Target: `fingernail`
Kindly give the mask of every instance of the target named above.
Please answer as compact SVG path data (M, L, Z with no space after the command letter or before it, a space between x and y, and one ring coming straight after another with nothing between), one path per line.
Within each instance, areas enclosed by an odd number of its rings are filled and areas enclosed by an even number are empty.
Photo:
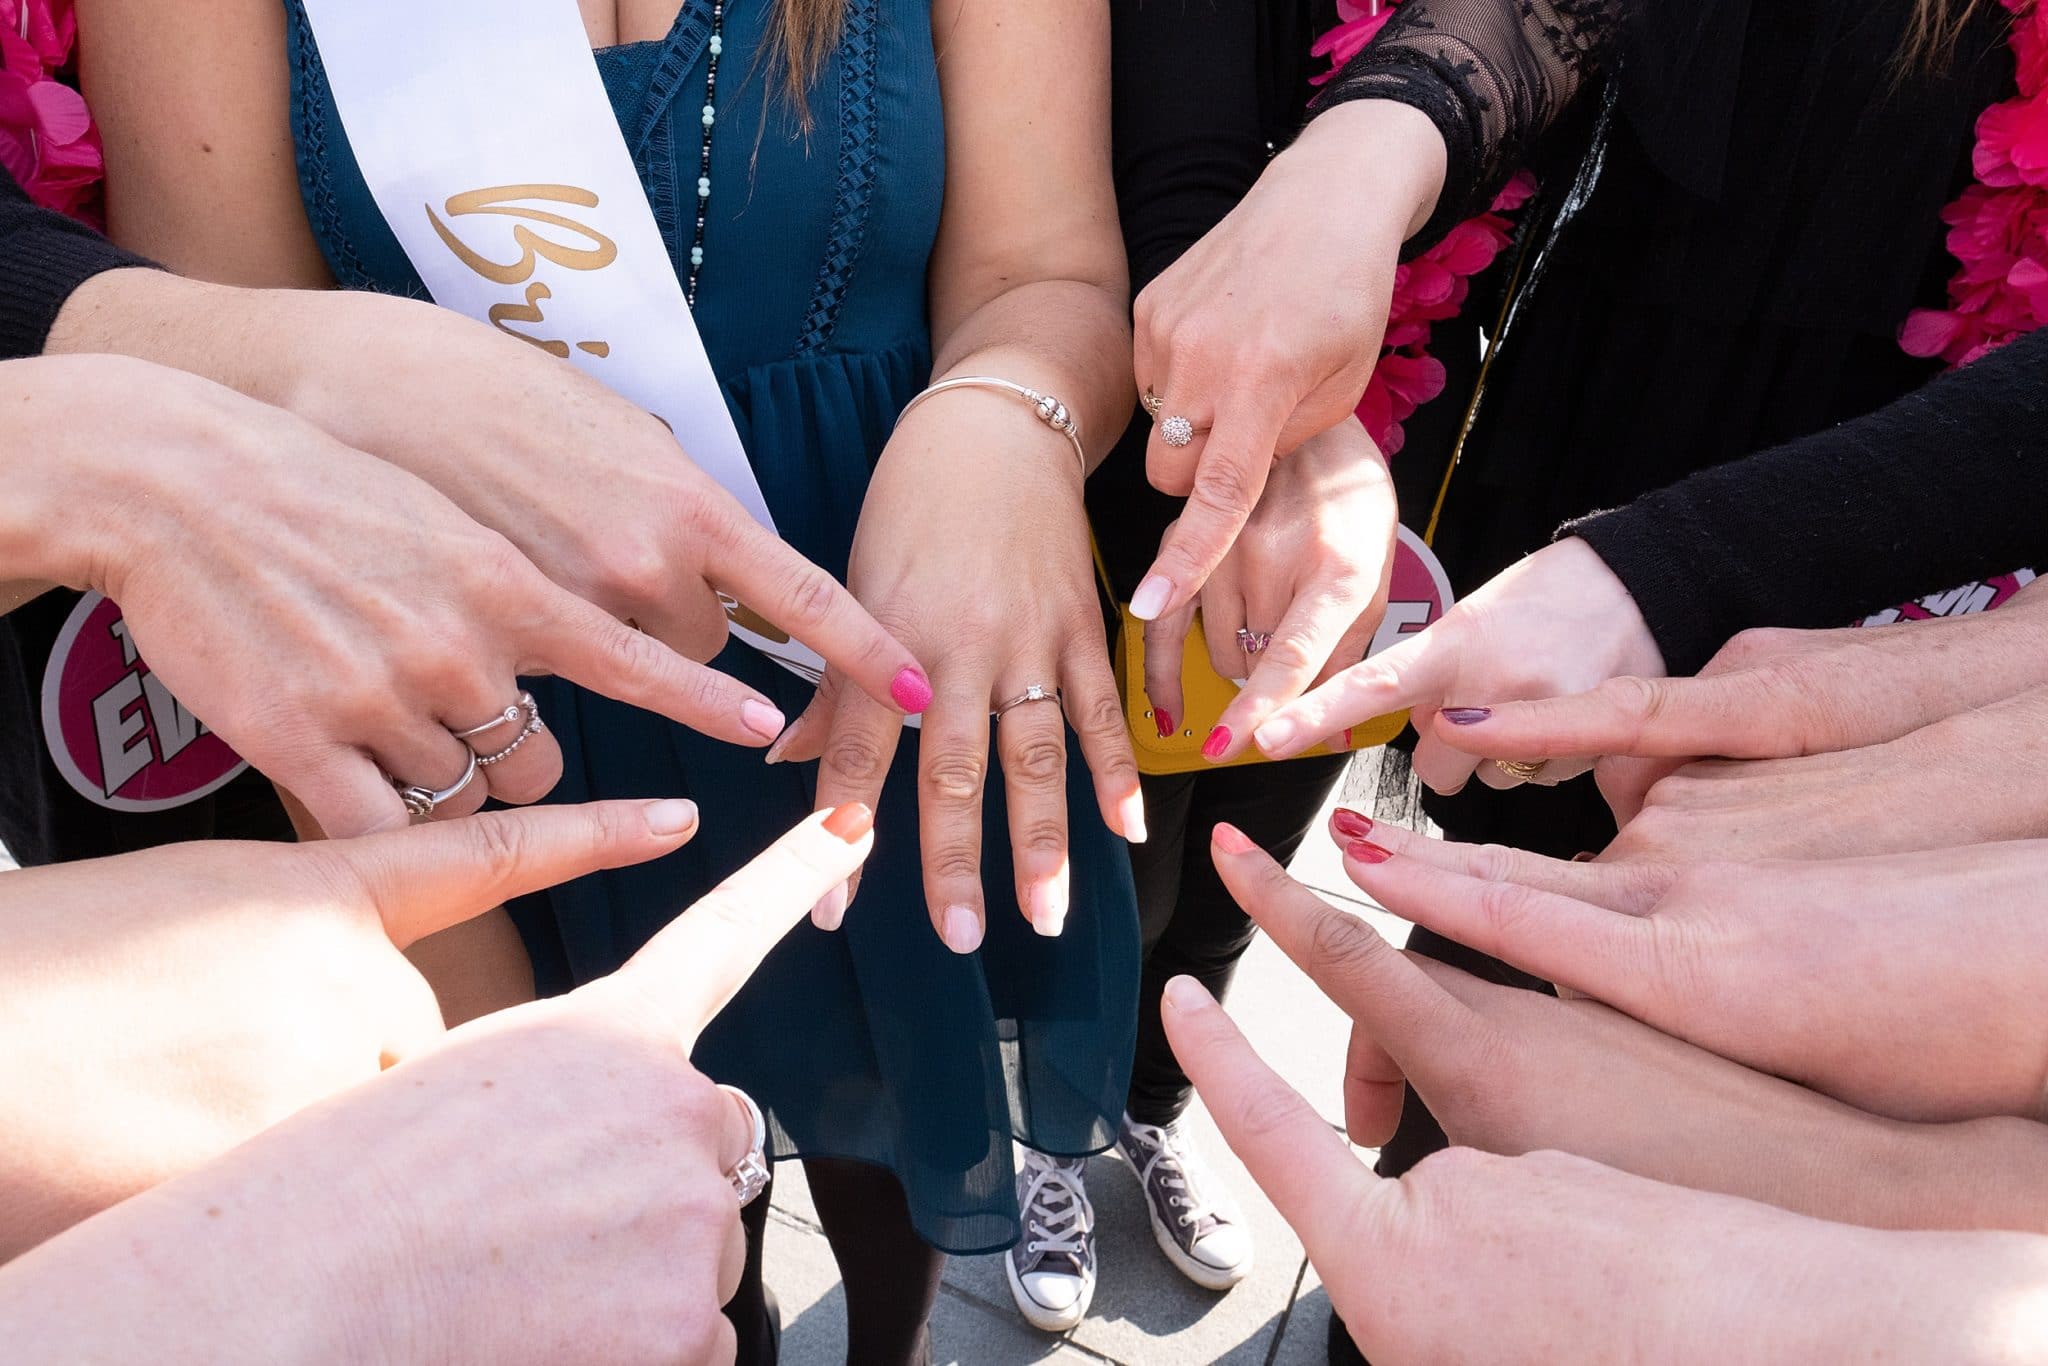
M772 765L781 762L791 739L793 727L784 730L781 735L777 737L764 754L764 763Z
M850 901L850 884L843 882L830 892L813 908L811 919L820 930L830 932L838 930L842 925L847 907Z
M1058 937L1062 932L1068 912L1067 889L1062 878L1036 883L1029 891L1030 912L1029 918L1036 933L1043 937Z
M1346 727L1343 732L1343 746L1346 751L1350 750L1354 744L1352 727Z
M1346 856L1354 861L1366 864L1377 864L1385 862L1392 857L1391 851L1368 840L1358 840L1349 844L1346 849Z
M873 812L865 803L851 802L836 806L823 823L823 829L849 844L858 843L873 827Z
M1251 852L1256 846L1240 829L1228 823L1217 823L1212 830L1212 842L1227 854L1237 855Z
M1339 807L1335 810L1331 818L1333 826L1338 834L1349 840L1363 839L1370 835L1374 827L1374 822L1368 817L1351 809Z
M1213 728L1203 743L1202 752L1206 759L1219 760L1230 745L1232 736L1229 728L1220 725Z
M983 932L981 920L970 907L963 905L948 906L943 914L943 941L952 952L963 955L975 952L982 942Z
M1164 992L1164 1004L1178 1011L1189 1012L1200 1010L1210 1003L1210 996L1195 979L1187 976L1176 976L1167 983Z
M1486 707L1441 708L1439 714L1452 724L1459 725L1470 725L1484 721L1492 715L1491 709Z
M645 809L645 816L649 829L654 835L666 837L684 833L696 826L699 816L697 805L688 799L665 799L649 803Z
M1171 580L1160 574L1153 573L1147 575L1134 593L1130 606L1133 615L1141 621L1152 621L1161 614L1172 597L1174 586Z
M1164 738L1172 734L1175 728L1173 719L1170 713L1164 709L1154 706L1154 718L1159 738Z
M1298 733L1298 725L1290 719L1276 717L1259 726L1254 733L1254 740L1261 750L1270 753L1284 748L1294 740Z
M741 703L740 716L744 727L767 740L774 741L781 735L787 724L786 719L778 709L767 703L753 699L747 699Z
M895 675L890 686L891 699L907 714L921 714L931 703L933 696L932 686L922 670L914 666L906 666Z
M1141 844L1146 842L1148 834L1142 791L1135 790L1123 798L1118 806L1119 821L1126 841L1131 844Z

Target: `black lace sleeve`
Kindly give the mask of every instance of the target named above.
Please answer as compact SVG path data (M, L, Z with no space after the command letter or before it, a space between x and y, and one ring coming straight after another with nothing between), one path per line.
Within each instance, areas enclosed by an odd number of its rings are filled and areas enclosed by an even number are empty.
M1619 41L1624 0L1406 0L1369 44L1339 71L1314 104L1315 112L1356 99L1383 99L1411 105L1429 117L1443 135L1448 153L1445 186L1431 219L1408 245L1413 252L1434 243L1459 222L1485 209L1534 144L1600 69Z

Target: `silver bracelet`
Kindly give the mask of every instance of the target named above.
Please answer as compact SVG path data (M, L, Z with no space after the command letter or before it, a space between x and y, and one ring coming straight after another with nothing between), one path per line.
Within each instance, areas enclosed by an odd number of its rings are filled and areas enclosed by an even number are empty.
M991 376L970 375L951 378L932 384L909 401L899 416L899 420L927 399L945 391L963 388L985 388L1012 395L1030 404L1037 417L1047 425L1067 438L1073 446L1084 480L1088 473L1087 459L1077 420L1063 402L1050 395L1005 379Z

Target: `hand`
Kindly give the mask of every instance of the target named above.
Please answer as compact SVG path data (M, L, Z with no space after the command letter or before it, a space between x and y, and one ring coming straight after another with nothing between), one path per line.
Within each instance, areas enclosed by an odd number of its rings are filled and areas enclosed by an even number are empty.
M1354 1042L1345 1082L1347 1122L1354 1142L1384 1142L1397 1120L1404 1078L1455 1142L1507 1154L1554 1147L1657 1180L1756 1199L1819 1217L1886 1227L1993 1227L2048 1231L2048 1126L2006 1117L1924 1125L1878 1118L1656 1031L1602 1004L1495 985L1448 966L1393 949L1358 916L1336 909L1299 884L1232 826L1217 826L1212 849L1220 876L1240 905L1354 1022Z
M1458 792L1476 772L1487 786L1510 787L1520 779L1444 742L1446 727L1484 712L1479 703L1584 692L1617 675L1658 676L1664 672L1661 655L1632 596L1587 543L1571 537L1544 548L1494 578L1425 630L1374 656L1273 714L1254 734L1260 749L1274 758L1289 758L1346 727L1407 708L1419 737L1412 761L1417 778L1439 793ZM1571 775L1566 766L1557 764L1542 775L1547 784Z
M0 1083L0 1260L136 1192L204 1163L307 1104L377 1075L381 1068L434 1046L443 1031L433 992L400 951L416 940L524 894L600 869L639 862L677 849L697 827L692 803L632 801L495 813L359 839L298 845L228 842L188 843L118 857L8 873L0 887Z
M1343 1321L1373 1361L1390 1366L1451 1361L1715 1364L1883 1357L1905 1361L2017 1360L2043 1349L2039 1324L2022 1325L2000 1306L2037 1299L2048 1280L2048 1239L2012 1234L1881 1233L1792 1215L1764 1205L1651 1182L1555 1151L1505 1159L1458 1147L1430 1156L1396 1182L1374 1177L1314 1110L1263 1063L1221 1009L1189 978L1169 982L1162 1018L1170 1040L1229 1144L1301 1239Z
M386 774L428 787L448 786L464 773L472 752L500 750L521 732L507 725L465 741L451 733L494 718L519 697L518 675L551 672L734 741L765 745L781 726L780 712L755 691L681 657L557 586L517 551L414 476L349 448L291 415L189 375L114 356L11 361L0 372L12 418L29 437L0 456L18 497L1 517L0 545L25 567L4 572L100 589L119 603L135 647L178 700L259 770L296 795L330 836L402 827L408 812ZM531 802L555 785L562 761L552 736L541 730L443 805L437 814L466 815L489 797Z
M221 1160L92 1219L0 1272L0 1323L24 1361L133 1360L216 1363L357 1360L505 1364L591 1360L622 1365L733 1360L733 1332L717 1310L738 1284L746 1250L729 1173L752 1141L742 1107L690 1067L688 1053L702 1030L809 906L856 871L872 845L869 812L848 807L813 816L671 923L616 973L565 996L508 1010L450 1032L444 1044L280 1124Z
M363 292L233 289L177 279L154 271L122 271L81 286L52 331L51 349L171 351L154 359L207 372L245 393L288 409L332 435L424 479L484 526L501 533L554 583L693 660L710 659L729 639L721 591L842 668L858 686L891 705L922 694L919 666L831 577L764 529L687 457L661 422L594 380L527 343L429 303ZM181 333L136 338L131 319L199 316L236 346L226 356L195 355L196 339ZM743 743L755 740L745 728L677 717L694 728ZM728 682L719 701L738 703Z
M2034 911L2048 865L2048 842L2012 842L1905 855L1794 864L1706 864L1683 870L1658 865L1564 862L1505 848L1450 844L1381 825L1345 865L1361 889L1390 912L1744 1065L1793 1080L1870 1112L1918 1121L2001 1115L2048 1119L2048 1034L2036 1022L2040 982L2048 976L2048 935Z
M1134 357L1136 384L1159 399L1161 418L1183 416L1195 428L1192 444L1169 447L1155 427L1146 455L1152 484L1190 501L1132 602L1135 614L1146 620L1187 606L1225 556L1257 504L1273 461L1353 414L1378 361L1402 243L1427 220L1441 188L1445 163L1444 141L1426 116L1403 104L1367 100L1346 103L1317 116L1223 221L1140 294L1135 304Z
M2036 685L2048 670L2048 595L2034 585L1996 612L1881 627L1810 631L1763 629L1744 632L1730 640L1695 679L1616 677L1589 692L1534 701L1507 702L1460 726L1438 726L1437 736L1454 749L1526 761L1597 760L1595 774L1620 823L1635 816L1649 787L1693 757L1779 758L1850 749L1885 742L1956 713L1998 701Z
M981 881L982 791L987 776L991 708L1035 685L1061 690L1064 706L1032 701L1009 709L995 729L1008 808L1019 903L1038 934L1058 935L1068 911L1066 721L1076 728L1105 822L1132 841L1144 838L1143 808L1121 700L1115 686L1092 574L1079 468L1065 444L1006 396L966 388L938 396L906 414L881 458L864 505L848 572L855 594L930 663L935 694L922 722L919 804L925 890L935 929L953 952L972 953L982 941L986 914ZM817 801L876 803L900 735L899 717L842 688L829 673L817 703L798 720L779 758L805 758L822 745ZM827 926L844 907L842 902L824 912Z
M1963 711L1884 743L1832 753L1772 760L1695 762L1660 780L1648 790L1641 810L1600 855L1601 859L1686 865L1730 859L1830 859L2048 836L2048 689L2037 688L1999 702Z
M1209 737L1220 762L1242 753L1254 728L1272 711L1363 655L1384 612L1391 578L1398 511L1385 460L1356 419L1348 419L1306 443L1275 472L1242 534L1194 602L1145 624L1145 685L1162 735L1174 730L1174 718L1184 717L1180 672L1184 643L1199 605L1213 668L1225 679L1248 679ZM1247 625L1272 635L1265 649L1252 656L1242 649L1236 632Z

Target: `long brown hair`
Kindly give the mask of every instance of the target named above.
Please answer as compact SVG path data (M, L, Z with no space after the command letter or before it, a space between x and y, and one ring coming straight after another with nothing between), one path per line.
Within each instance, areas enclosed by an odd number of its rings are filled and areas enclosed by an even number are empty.
M783 67L785 93L792 106L799 111L806 129L809 125L808 92L839 38L843 24L846 0L777 0L770 28L770 50Z
M1953 55L1959 39L1981 4L1981 0L1914 0L1913 11L1898 58L1898 72L1931 72L1946 63Z

